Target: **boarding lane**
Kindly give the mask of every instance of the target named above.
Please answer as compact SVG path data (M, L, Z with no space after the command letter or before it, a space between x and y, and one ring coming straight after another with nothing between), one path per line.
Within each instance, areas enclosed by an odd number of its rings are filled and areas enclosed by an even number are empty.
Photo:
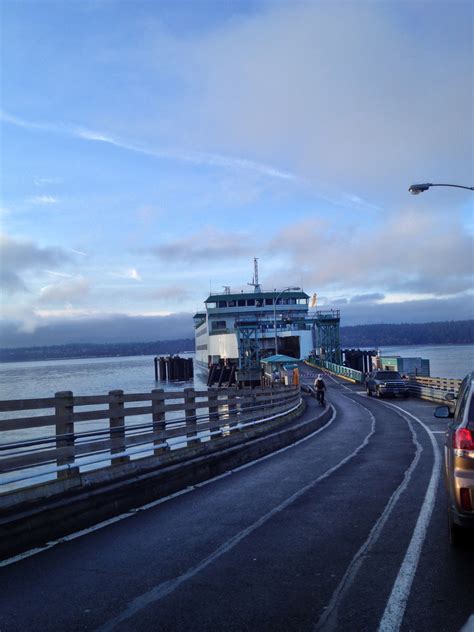
M328 380L328 401L335 411L331 424L294 445L212 481L194 487L143 510L131 512L120 520L0 569L0 626L1 632L39 630L151 630L156 631L197 630L377 630L413 534L433 470L433 455L428 434L394 409L362 397L356 390ZM316 414L320 407L310 398L306 415Z

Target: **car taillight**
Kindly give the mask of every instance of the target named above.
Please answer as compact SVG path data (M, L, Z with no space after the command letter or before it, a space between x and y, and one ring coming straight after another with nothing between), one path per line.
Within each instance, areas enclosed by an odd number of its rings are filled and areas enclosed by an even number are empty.
M474 450L474 438L472 433L469 429L465 428L461 428L456 430L453 436L453 448L461 450L465 450L469 451Z
M469 489L465 488L461 488L460 491L460 496L461 504L462 508L466 511L472 511L472 504L471 502Z

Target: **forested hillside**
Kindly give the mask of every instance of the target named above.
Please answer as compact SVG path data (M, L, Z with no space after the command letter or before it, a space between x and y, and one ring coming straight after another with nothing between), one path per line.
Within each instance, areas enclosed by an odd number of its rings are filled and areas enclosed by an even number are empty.
M363 325L340 327L341 347L368 347L429 344L474 344L474 319L464 321L456 321L436 322L417 324L385 324Z

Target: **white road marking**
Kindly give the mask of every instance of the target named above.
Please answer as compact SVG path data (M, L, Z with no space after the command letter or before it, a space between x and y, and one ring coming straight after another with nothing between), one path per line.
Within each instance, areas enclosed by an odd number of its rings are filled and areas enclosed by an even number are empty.
M329 405L333 412L329 422L317 430L293 443L267 455L261 457L223 474L217 476L164 497L152 502L130 510L122 514L87 528L49 542L43 546L34 548L15 556L6 559L0 562L0 568L6 566L19 562L27 558L41 553L59 544L70 541L106 527L114 523L134 516L139 512L153 508L176 497L188 493L238 471L245 469L294 447L305 441L310 439L330 426L336 418L336 412L334 407Z
M377 542L386 523L402 494L406 489L418 464L423 449L421 445L418 441L412 425L409 420L405 420L408 424L412 435L412 439L416 449L415 455L410 465L404 473L404 478L398 487L393 493L389 499L381 515L372 528L367 539L359 549L351 561L340 583L334 592L328 605L321 616L315 627L315 630L324 630L324 632L330 632L337 629L338 625L338 610L344 598L356 577L363 563L368 550ZM372 412L360 403L359 404L373 417Z
M407 550L378 628L378 632L397 632L400 628L405 611L423 545L434 506L441 468L441 457L437 443L432 431L419 418L398 406L386 403L385 405L397 409L417 422L425 429L431 441L434 458L431 476L425 496L411 540Z
M239 532L218 548L209 556L179 576L161 583L150 590L131 601L123 612L100 627L96 632L109 632L117 626L133 617L136 613L172 593L182 584L192 578L206 568L220 557L231 550L245 538L289 506L319 483L327 478L353 458L368 444L370 437L375 433L375 420L372 414L371 430L360 445L356 449L337 464L293 494L284 501L262 516L257 521Z

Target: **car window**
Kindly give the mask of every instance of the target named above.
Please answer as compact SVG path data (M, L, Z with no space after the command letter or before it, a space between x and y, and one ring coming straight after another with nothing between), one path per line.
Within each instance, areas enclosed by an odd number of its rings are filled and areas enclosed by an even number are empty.
M474 430L474 397L473 395L470 402L468 415L467 428Z
M395 371L381 371L376 373L376 379L401 379L401 377L399 373Z
M454 423L457 425L461 423L463 419L463 415L470 391L467 380L466 380L461 384L461 389L460 396L457 401L454 414Z

